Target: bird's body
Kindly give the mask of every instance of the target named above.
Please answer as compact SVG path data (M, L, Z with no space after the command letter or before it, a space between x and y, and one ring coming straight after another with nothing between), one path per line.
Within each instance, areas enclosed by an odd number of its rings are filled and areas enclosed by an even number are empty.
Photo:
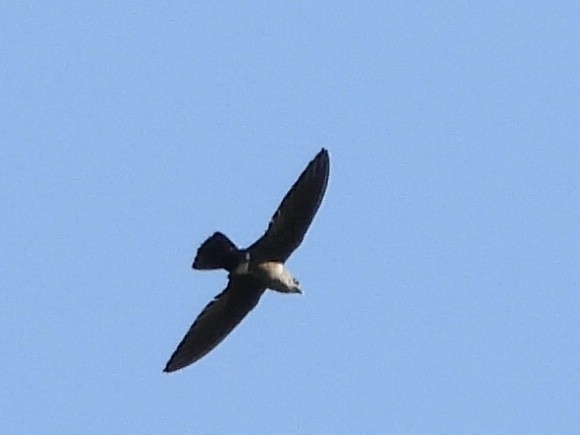
M271 261L260 262L252 264L250 260L249 264L242 264L241 273L248 273L253 275L269 289L283 293L302 293L297 279L292 276L292 275L283 263Z
M329 155L323 148L308 165L282 201L271 220L267 230L255 243L245 249L239 249L224 233L216 232L199 247L192 268L201 270L224 269L229 272L227 288L212 300L198 316L166 365L164 371L171 372L187 366L200 359L221 342L257 304L264 291L268 289L283 293L302 293L298 282L287 269L284 263L301 242L320 204L325 192L329 173Z

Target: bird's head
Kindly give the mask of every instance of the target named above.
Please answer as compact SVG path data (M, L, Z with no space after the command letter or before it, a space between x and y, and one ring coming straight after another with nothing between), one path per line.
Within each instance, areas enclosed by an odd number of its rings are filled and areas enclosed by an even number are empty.
M290 293L296 293L301 294L303 293L300 287L300 283L299 282L296 278L292 278L292 284L290 287Z

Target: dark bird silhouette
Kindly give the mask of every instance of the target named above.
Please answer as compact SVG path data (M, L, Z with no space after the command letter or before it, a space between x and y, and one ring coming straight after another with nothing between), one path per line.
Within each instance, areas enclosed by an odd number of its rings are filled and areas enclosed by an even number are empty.
M254 243L247 248L240 249L226 236L219 232L214 233L199 247L192 267L199 270L224 269L229 272L227 287L202 310L166 364L164 371L171 372L181 369L197 361L218 345L241 321L257 304L265 290L269 289L284 293L301 293L300 285L284 265L289 256L301 243L319 207L325 192L329 175L329 152L323 148L308 165L283 199L273 216L265 233Z

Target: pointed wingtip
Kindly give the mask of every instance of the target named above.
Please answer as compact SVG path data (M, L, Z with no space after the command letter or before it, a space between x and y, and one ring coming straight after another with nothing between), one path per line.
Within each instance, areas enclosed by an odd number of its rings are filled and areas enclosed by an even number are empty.
M323 161L326 166L328 166L330 161L329 154L328 150L326 148L322 148L319 152L314 159L314 160L319 161Z
M177 348L171 356L167 362L163 370L164 373L170 373L175 372L184 368L188 366L196 361L196 359L192 359L184 358L182 353L180 353L180 349L182 346L183 341L179 344Z
M173 360L173 355L172 357L166 364L166 365L163 370L163 373L171 373L181 369L188 365L188 364L182 365L184 364L179 364L174 361Z
M163 370L163 373L170 373L176 370L170 367L171 359L166 363L166 364Z
M329 174L330 166L330 162L329 153L326 148L322 148L320 152L316 156L313 160L313 162L317 168L322 169L326 173L325 177L327 180ZM325 190L326 186L322 189ZM325 183L326 185L326 180Z

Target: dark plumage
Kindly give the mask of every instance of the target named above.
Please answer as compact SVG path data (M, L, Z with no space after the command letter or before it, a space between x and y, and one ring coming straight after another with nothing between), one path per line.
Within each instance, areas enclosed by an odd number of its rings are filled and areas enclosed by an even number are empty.
M199 248L193 263L193 269L226 269L229 273L229 281L225 290L214 298L200 313L167 363L164 372L176 371L200 359L221 342L257 304L264 291L268 288L285 293L301 293L298 282L284 266L284 262L301 243L319 207L325 192L329 175L329 156L327 150L322 149L308 165L286 195L275 212L264 235L246 249L239 249L224 234L217 232L208 238Z

